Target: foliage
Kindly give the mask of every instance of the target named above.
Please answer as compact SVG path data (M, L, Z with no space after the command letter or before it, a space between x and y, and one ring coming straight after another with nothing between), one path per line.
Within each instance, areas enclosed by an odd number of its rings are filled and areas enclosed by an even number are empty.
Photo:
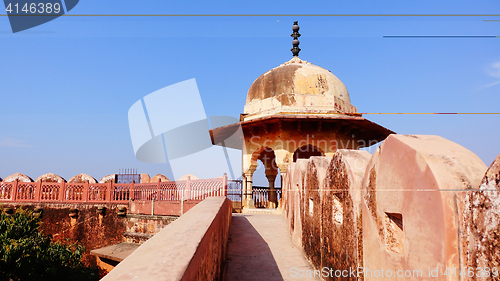
M63 245L59 242L52 242L50 237L43 234L40 229L40 219L37 215L28 210L18 209L16 213L11 215L7 215L2 212L0 214L0 281L59 280L70 280L74 281L83 280L99 280L96 268L87 268L82 264L81 259L85 249L82 245L68 243Z

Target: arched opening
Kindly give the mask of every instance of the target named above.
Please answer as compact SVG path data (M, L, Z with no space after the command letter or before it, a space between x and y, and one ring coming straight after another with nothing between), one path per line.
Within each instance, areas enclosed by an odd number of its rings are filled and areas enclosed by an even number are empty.
M276 190L275 185L277 180L279 183L279 170L276 163L276 156L273 150L268 147L263 147L253 152L252 158L252 166L256 167L253 173L252 178L253 182L252 187L252 197L255 208L276 208L281 194L281 189Z
M308 159L313 156L324 156L324 154L320 149L315 146L311 145L305 145L295 150L293 157L293 162L296 162L298 158L299 159Z

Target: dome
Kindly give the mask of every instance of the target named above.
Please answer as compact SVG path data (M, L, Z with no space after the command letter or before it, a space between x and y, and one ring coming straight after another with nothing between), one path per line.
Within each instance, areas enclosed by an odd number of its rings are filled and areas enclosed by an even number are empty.
M351 113L356 112L356 108L351 105L349 94L344 84L334 75L329 71L323 68L302 60L294 56L291 60L265 73L256 79L251 86L248 92L244 113L247 115L253 115L289 113Z

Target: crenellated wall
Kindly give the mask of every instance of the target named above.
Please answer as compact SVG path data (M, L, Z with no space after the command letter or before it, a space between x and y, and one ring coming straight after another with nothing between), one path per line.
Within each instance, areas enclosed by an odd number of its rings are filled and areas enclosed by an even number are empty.
M349 275L341 276L343 280L377 280L390 277L400 280L466 280L459 274L461 269L473 267L476 273L479 267L496 266L499 270L498 225L500 202L498 194L500 159L490 168L488 177L483 180L487 167L477 156L462 146L437 136L390 135L373 155L363 151L338 150L333 158L314 157L291 164L284 179L284 213L294 243L303 249L304 254L317 270L333 270L322 276L326 280L339 280L335 273ZM457 276L445 275L447 269L457 269ZM482 189L497 189L494 191L477 193L483 178ZM470 280L493 280L475 277ZM353 270L356 274L349 274Z
M339 269L359 267L363 265L362 238L361 193L361 186L365 168L371 156L368 152L356 150L341 150L334 155L333 159L326 157L312 157L308 160L300 159L295 163L291 164L287 174L287 196L284 203L284 213L295 244L303 249L304 253L314 267L318 269L326 268ZM347 280L357 280L352 278Z
M459 239L460 223L463 219L458 208L461 196L473 189L477 190L487 167L474 153L459 145L443 138L436 136L390 135L374 154L366 170L363 185L363 203L364 259L366 268L381 269L399 269L421 275L413 278L432 277L436 280L460 280L459 275L450 279L444 274L447 268L460 268L460 254L462 243ZM373 273L372 277L365 274L366 280L378 279Z
M21 182L56 182L60 183L64 182L75 183L83 183L87 182L92 183L101 183L116 182L117 174L111 174L103 177L98 181L93 177L89 175L83 173L76 175L72 177L67 181L60 176L52 173L47 173L40 176L34 180L30 177L24 174L19 173L15 173L8 176L3 179L4 182L12 182L17 180ZM166 182L170 181L167 177L161 174L158 174L151 178L148 174L143 173L139 175L141 179L140 183L160 182ZM191 179L195 179L193 175ZM3 180L0 178L0 182Z

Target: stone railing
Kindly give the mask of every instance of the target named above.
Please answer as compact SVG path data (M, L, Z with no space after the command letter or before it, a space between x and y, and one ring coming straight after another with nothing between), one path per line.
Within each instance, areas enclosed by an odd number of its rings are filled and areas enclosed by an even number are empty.
M226 253L231 217L231 203L226 197L212 197L206 199L198 204L189 211L148 240L121 262L106 276L102 280L106 281L117 280L199 280L221 280Z
M252 190L252 197L254 201L254 206L258 208L269 208L270 189L268 188L259 188L253 187ZM273 190L276 194L275 197L277 203L281 199L282 193L282 192L281 188L277 188Z
M0 182L0 202L36 202L59 203L105 203L126 204L130 201L166 201L195 200L200 201L207 197L218 196L226 196L227 192L227 175L222 177L211 179L207 179L176 181L149 183L132 183L128 184L120 183L85 183L45 182L41 181L37 182L26 182L18 181L6 182L4 181Z

